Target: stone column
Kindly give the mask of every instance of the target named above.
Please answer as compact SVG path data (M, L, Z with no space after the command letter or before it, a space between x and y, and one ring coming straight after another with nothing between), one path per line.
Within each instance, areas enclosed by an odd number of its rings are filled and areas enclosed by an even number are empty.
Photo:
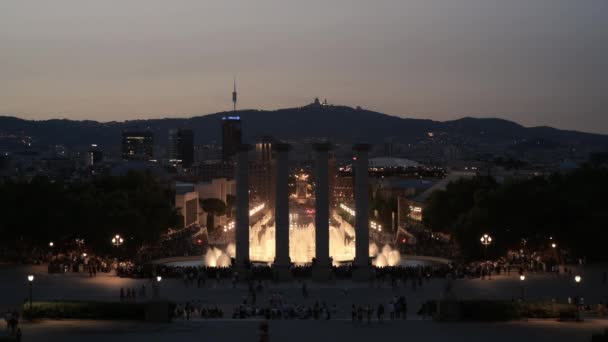
M235 260L237 269L244 269L249 262L249 193L248 154L251 147L246 144L239 146L237 157L236 184L236 240L236 255Z
M329 280L331 277L331 261L329 253L329 190L328 163L328 156L331 146L328 142L315 144L314 147L316 154L316 166L315 173L316 177L315 186L315 264L313 268L313 279L318 281Z
M283 143L274 144L274 149L276 153L276 167L275 218L275 255L274 266L276 274L279 280L288 280L290 278L289 234L290 223L289 218L289 193L288 189L289 175L289 166L288 153L291 145Z
M356 254L354 262L355 269L353 275L356 280L367 280L372 275L369 263L369 199L368 152L370 148L370 144L359 143L354 145L353 149L355 153L356 160L354 164L355 180L355 242Z

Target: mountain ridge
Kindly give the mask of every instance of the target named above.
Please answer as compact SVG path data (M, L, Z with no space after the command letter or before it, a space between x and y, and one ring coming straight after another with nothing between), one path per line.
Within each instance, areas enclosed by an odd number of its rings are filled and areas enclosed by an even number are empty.
M0 134L18 134L32 137L37 143L46 145L59 144L74 146L83 146L94 143L112 145L120 145L120 134L123 130L136 129L151 129L155 134L155 142L162 146L166 145L169 128L187 127L194 130L196 143L218 142L221 138L221 117L226 116L240 116L242 120L244 140L250 142L263 135L271 135L283 140L328 139L337 142L350 142L358 140L365 140L371 143L379 143L388 139L403 143L412 143L431 138L442 139L455 144L471 144L496 145L532 141L549 141L553 144L579 146L584 145L599 149L608 148L608 135L559 129L547 126L526 127L518 123L500 118L482 118L464 117L459 119L444 121L425 119L406 118L363 109L344 106L313 105L273 110L257 110L247 109L234 112L230 111L180 118L164 118L101 122L93 120L51 119L43 120L34 120L22 119L15 116L0 116Z

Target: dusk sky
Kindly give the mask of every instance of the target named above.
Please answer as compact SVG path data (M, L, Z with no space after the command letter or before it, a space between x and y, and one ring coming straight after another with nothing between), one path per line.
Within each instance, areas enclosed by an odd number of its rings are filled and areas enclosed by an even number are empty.
M608 134L608 1L604 0L216 0L56 0L52 1L2 0L0 4L0 114L36 119L63 118L105 121L141 118L182 117L212 113L231 109L232 78L238 76L239 108L270 109L299 106L311 102L315 95L332 103L356 106L404 117L450 120L465 116L506 118L528 126L544 125Z

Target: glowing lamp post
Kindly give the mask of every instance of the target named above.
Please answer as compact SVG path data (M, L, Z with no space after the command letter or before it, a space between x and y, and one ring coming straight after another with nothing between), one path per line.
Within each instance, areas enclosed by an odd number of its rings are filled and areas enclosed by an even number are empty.
M49 247L52 248L54 247L54 242L52 241L49 242Z
M523 273L519 278L520 278L521 286L521 300L523 301L525 297L525 285L524 280L525 282L526 277Z
M33 287L34 275L28 275L27 278L29 286L29 299L30 309L32 309L32 301L33 301L32 297Z
M575 300L577 316L577 321L581 321L580 314L580 304L581 306L580 299L581 298L577 293L576 298L576 300ZM576 288L577 286L577 290L579 290L578 287L582 280L582 278L579 274L574 277L575 283Z
M490 235L486 234L484 234L480 239L481 243L484 247L484 258L488 259L487 258L487 250L488 246L492 243L492 238Z
M162 279L162 278L160 275L156 277L156 281L153 286L154 292L155 297L158 298L160 297L160 287Z
M124 239L118 234L116 234L111 240L113 245L117 247L121 246L124 242Z

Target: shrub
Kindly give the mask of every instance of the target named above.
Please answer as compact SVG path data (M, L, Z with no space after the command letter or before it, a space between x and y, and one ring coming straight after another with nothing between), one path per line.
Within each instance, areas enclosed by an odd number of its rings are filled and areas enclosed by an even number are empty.
M533 302L499 301L495 300L463 300L451 304L456 306L457 315L456 319L463 321L504 321L531 318L539 318L543 319L569 317L576 317L576 308L574 305L554 303L549 301ZM455 317L448 317L448 313L440 312L436 317L439 320L453 320Z
M145 304L139 303L107 302L91 302L69 301L56 301L54 302L33 302L31 307L29 303L24 304L23 309L24 318L33 319L48 318L55 319L80 319L125 320L145 320Z
M606 329L603 334L596 334L592 335L592 337L591 342L608 342L608 329Z

